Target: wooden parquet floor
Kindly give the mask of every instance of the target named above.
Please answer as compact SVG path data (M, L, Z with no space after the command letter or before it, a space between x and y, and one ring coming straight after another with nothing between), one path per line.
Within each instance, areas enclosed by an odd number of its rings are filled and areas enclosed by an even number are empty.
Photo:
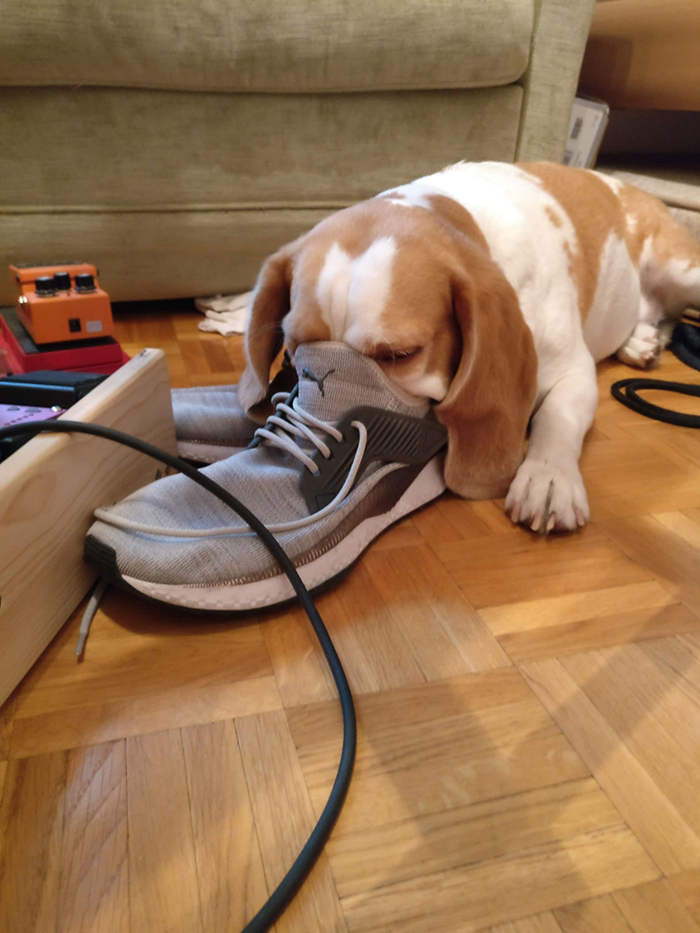
M607 387L630 370L612 362L600 368L601 405L582 460L594 520L576 535L544 539L511 525L498 502L470 503L446 496L391 530L372 547L345 581L318 601L357 694L360 734L355 778L343 815L312 877L276 928L279 933L468 933L700 933L700 432L650 422L613 402ZM335 774L341 721L329 673L300 611L287 609L232 622L211 621L148 605L111 591L95 619L83 664L73 658L79 613L64 628L0 712L0 930L4 933L207 933L239 930L282 876L321 810ZM119 316L119 335L130 352L146 345L162 347L170 360L173 386L235 382L242 368L241 341L198 332L196 314L171 303L159 309L128 309ZM666 355L658 375L700 382L700 376Z

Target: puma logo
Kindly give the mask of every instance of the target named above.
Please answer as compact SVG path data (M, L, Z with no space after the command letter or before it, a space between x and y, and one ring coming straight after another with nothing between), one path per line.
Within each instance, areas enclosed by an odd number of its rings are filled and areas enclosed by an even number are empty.
M329 370L324 376L320 377L316 376L308 367L303 367L301 377L314 381L316 383L322 396L325 397L324 383L328 376L335 372L335 369Z

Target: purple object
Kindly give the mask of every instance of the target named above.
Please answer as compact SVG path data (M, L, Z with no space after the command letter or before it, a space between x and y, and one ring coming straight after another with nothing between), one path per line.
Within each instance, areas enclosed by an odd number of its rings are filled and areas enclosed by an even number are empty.
M56 419L60 415L64 413L64 409L55 406L51 408L21 405L16 405L0 404L0 428L25 423Z

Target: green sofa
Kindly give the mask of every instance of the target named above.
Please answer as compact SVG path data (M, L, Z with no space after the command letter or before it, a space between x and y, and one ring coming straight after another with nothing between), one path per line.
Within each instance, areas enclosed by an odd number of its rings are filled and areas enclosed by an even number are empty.
M101 268L102 282L115 300L153 299L239 291L251 286L263 257L334 210L460 159L560 159L594 0L197 0L99 0L5 0L0 32L0 263L84 258ZM13 300L9 277L0 273L0 303Z

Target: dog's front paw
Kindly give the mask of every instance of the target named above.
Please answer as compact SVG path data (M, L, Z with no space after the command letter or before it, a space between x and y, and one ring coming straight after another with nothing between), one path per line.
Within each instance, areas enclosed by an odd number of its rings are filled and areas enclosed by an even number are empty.
M511 485L506 499L505 508L514 523L520 522L537 532L548 533L555 531L571 531L585 524L589 516L589 509L584 485L577 463L568 461L558 462L526 459L520 467Z
M658 327L645 322L640 322L626 342L617 352L618 359L630 366L637 368L646 369L653 367L657 362L664 348L664 340Z

